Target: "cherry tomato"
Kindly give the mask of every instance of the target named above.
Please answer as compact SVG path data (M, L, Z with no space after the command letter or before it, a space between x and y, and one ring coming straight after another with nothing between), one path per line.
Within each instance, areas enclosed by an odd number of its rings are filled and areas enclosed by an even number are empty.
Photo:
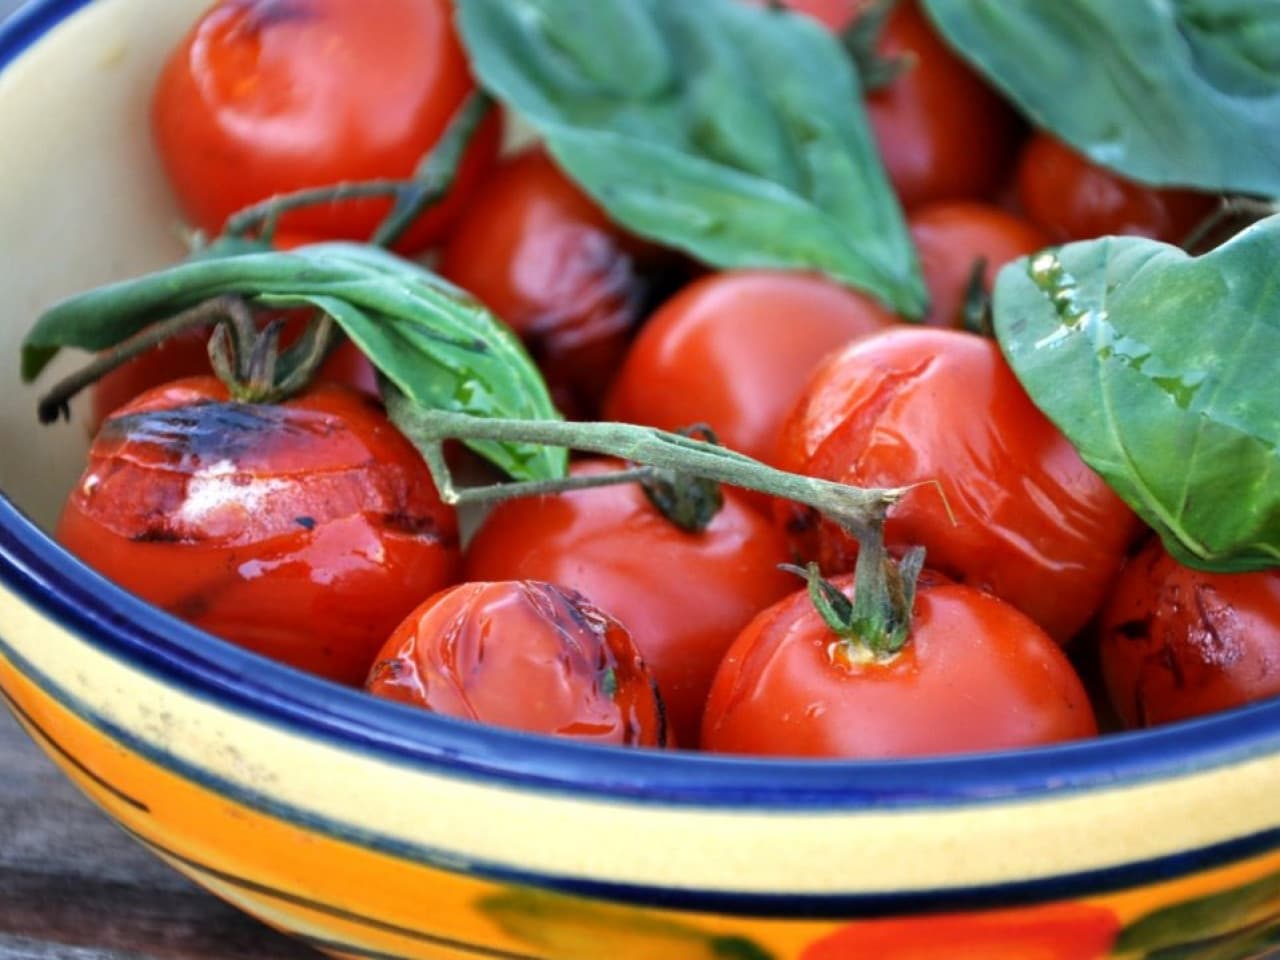
M544 373L561 409L570 414L594 414L624 355L631 335L663 282L672 260L657 248L628 236L586 195L557 169L545 152L534 149L509 158L491 176L442 251L439 272L483 301L523 338Z
M388 633L425 597L453 581L458 563L456 518L439 498L419 454L390 423L372 398L336 384L321 384L284 405L229 403L225 386L212 377L176 381L143 394L107 420L91 448L87 468L70 497L57 528L58 539L82 559L128 590L209 632L276 659L341 682L360 684Z
M378 656L366 685L370 693L451 716L530 732L559 735L604 744L659 747L666 744L665 719L658 689L626 627L580 595L555 585L533 581L466 583L437 594L414 611L395 631Z
M807 591L795 592L752 620L730 647L711 687L703 723L702 747L717 752L770 755L887 758L1023 747L1093 736L1098 731L1086 692L1062 650L1037 625L1007 603L975 589L926 573L920 580L909 637L901 652L881 660L850 650L817 613ZM853 577L845 575L832 583L851 596Z
M1110 909L1086 903L1062 903L1027 908L996 911L981 914L933 915L906 918L876 919L851 924L806 948L800 960L854 960L858 957L879 960L1107 960L1120 930L1120 921Z
M338 0L223 0L206 13L171 56L159 79L152 106L152 129L165 170L187 215L199 228L216 235L232 212L273 195L342 181L409 177L474 87L463 51L454 33L450 0L381 0L371 5ZM439 239L481 180L499 147L501 122L492 112L474 138L449 197L421 218L399 246L408 251L422 249ZM289 213L281 219L281 227L331 238L367 239L389 209L389 200L374 199L328 204Z
M1097 165L1048 134L1038 133L1028 141L1019 159L1016 178L1018 200L1027 217L1057 241L1082 240L1108 235L1138 235L1173 243L1181 243L1212 210L1215 200L1212 196L1187 190L1159 189L1138 184Z
M966 299L977 261L985 261L983 290L989 295L996 275L1006 263L1050 246L1050 239L1033 225L997 207L972 202L957 202L920 207L908 218L911 234L917 248L930 298L930 310L924 322L929 325L960 328L964 326Z
M784 539L733 489L724 489L725 505L703 533L687 533L663 517L637 485L629 484L505 502L490 514L468 547L465 570L468 580L537 579L578 591L626 625L658 682L677 744L695 746L707 690L720 659L741 628L762 609L794 588L794 578L776 568L787 557ZM594 475L619 468L615 462L595 460L574 464L572 476Z
M1157 725L1227 709L1280 694L1280 569L1240 574L1209 573L1184 566L1171 557L1155 538L1126 566L1104 611L1100 627L1102 669L1112 704L1128 727Z
M1010 601L1060 641L1066 641L1085 624L1100 605L1140 526L1135 517L1027 396L992 341L960 331L905 327L862 339L839 353L820 369L783 431L781 466L792 471L866 487L896 487L920 484L891 509L885 535L892 549L925 545L930 567ZM835 525L792 507L782 507L796 550L832 571L852 569L857 544Z
M676 430L698 423L708 424L726 446L768 462L774 461L779 430L816 366L828 353L855 338L893 325L895 317L866 297L817 276L771 271L738 271L710 275L688 286L654 313L637 338L606 400L605 415L611 419Z

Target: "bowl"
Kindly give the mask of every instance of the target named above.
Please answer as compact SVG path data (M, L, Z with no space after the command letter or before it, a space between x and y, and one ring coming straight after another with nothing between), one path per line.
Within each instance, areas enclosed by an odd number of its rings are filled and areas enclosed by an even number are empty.
M8 707L64 772L140 843L212 892L323 950L347 957L598 960L688 958L810 959L918 957L926 945L965 958L1255 957L1280 940L1280 702L1269 702L1184 724L1046 749L904 762L788 762L600 749L457 722L384 702L294 672L196 631L116 588L63 551L45 532L79 470L86 442L84 427L38 428L34 390L18 384L15 344L39 311L64 295L165 264L181 255L176 215L145 133L149 87L166 52L204 7L207 0L36 0L0 29L0 288L7 299L0 339L11 365L0 381L0 681Z

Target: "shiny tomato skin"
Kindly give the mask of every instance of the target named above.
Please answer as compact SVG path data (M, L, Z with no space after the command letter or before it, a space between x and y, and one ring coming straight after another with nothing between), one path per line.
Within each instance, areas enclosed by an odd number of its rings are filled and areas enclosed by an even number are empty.
M917 486L890 509L885 538L893 550L925 545L929 567L1011 602L1062 643L1078 632L1100 606L1140 526L1129 508L1082 460L1071 445L1031 402L992 341L963 331L904 327L860 340L833 357L818 371L782 433L781 461L783 469L866 487ZM778 507L798 552L832 571L852 570L857 544L836 526L791 506Z
M450 0L380 0L372 5L338 0L223 0L207 12L173 53L161 73L152 103L152 131L166 172L188 217L197 227L216 235L232 212L276 194L345 181L409 177L474 87L462 47L454 33ZM440 239L495 158L501 136L501 120L493 111L476 134L448 198L422 217L397 247L408 252L423 249ZM389 200L365 199L318 206L285 214L281 226L330 238L367 239L389 209Z
M467 580L543 580L578 592L625 624L657 680L677 745L695 747L707 690L722 655L742 627L762 608L794 589L795 577L776 569L787 557L784 539L736 490L725 489L725 506L703 533L686 533L664 518L634 483L503 503L490 514L467 548L465 570ZM589 460L573 465L574 477L618 469L613 461Z
M459 559L455 514L439 498L419 454L389 422L374 399L337 384L321 384L285 404L271 406L229 403L225 386L212 377L198 377L173 382L143 394L108 420L93 443L84 475L69 498L57 528L57 539L91 566L130 591L194 625L254 651L341 683L360 684L389 632L425 597L454 581Z
M1182 565L1167 553L1155 538L1125 567L1103 612L1099 629L1102 670L1111 701L1127 727L1151 726L1200 716L1280 694L1280 569L1234 574L1204 572Z
M984 960L1107 960L1122 926L1111 909L1087 903L1060 903L1040 906L986 912L979 914L944 914L870 920L853 923L807 947L800 960Z
M1030 137L1020 156L1015 176L1018 201L1026 216L1057 242L1091 239L1107 235L1137 235L1176 244L1184 240L1213 209L1215 197L1187 190L1153 188L1132 181L1096 164L1045 132Z
M562 736L600 744L659 747L666 744L665 721L658 688L625 627L580 595L555 585L531 581L465 583L435 595L416 610L397 628L380 652L365 686L372 694L454 717L530 732Z
M442 250L439 272L480 299L522 337L545 375L561 409L568 414L594 414L626 351L630 336L643 316L663 257L658 249L633 238L611 223L604 211L559 170L544 150L532 149L506 159L489 178Z
M1062 650L1040 628L1013 607L986 593L925 573L917 593L911 631L904 649L889 661L861 662L838 653L839 640L815 610L807 591L795 592L755 618L733 643L715 677L706 705L701 742L704 749L726 753L803 757L890 758L1027 747L1093 736L1098 731L1086 692ZM853 577L846 575L833 582L851 596Z
M636 339L605 403L606 418L674 430L702 422L710 426L724 445L770 463L774 460L779 430L817 365L832 351L858 337L894 325L896 317L866 297L818 276L765 270L743 270L709 275L686 287L655 312Z
M964 327L965 300L976 263L981 257L986 263L984 288L989 296L996 275L1005 264L1050 245L1050 238L1031 223L992 205L969 202L951 202L920 207L910 215L908 225L917 250L930 300L929 311L923 322L929 325L957 328Z

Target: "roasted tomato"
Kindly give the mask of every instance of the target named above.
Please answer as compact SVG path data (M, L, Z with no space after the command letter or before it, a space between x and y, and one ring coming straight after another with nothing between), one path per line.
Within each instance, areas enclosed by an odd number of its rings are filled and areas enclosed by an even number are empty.
M819 362L833 350L862 335L890 327L896 318L866 297L820 277L774 271L739 271L710 275L690 285L666 303L650 318L630 351L606 402L605 415L611 419L676 430L699 423L710 426L724 445L769 463L774 460L779 430Z
M703 725L702 746L717 752L770 755L887 758L1023 747L1087 737L1098 731L1084 687L1060 648L1034 622L1005 602L974 589L925 573L916 596L909 636L900 651L882 658L833 632L814 607L807 591L796 592L761 614L733 642L712 684ZM853 577L845 576L833 582L847 594L852 594Z
M454 717L532 732L564 736L596 743L635 746L664 746L667 739L659 690L625 627L579 594L548 583L519 581L463 584L431 597L399 626L379 654L365 686L373 694Z
M145 393L107 419L92 447L86 470L70 497L57 528L57 538L86 562L128 590L205 630L265 655L340 682L360 684L389 633L423 598L454 581L458 560L456 517L440 500L421 457L386 418L376 400L347 388L325 383L280 406L229 402L225 386L211 377L180 380Z
M185 212L197 227L216 235L232 212L273 195L337 182L409 177L474 88L463 50L454 33L450 0L379 0L371 5L338 0L223 0L207 12L171 56L159 79L152 106L152 128L163 165ZM406 250L420 250L440 238L496 155L501 134L498 114L492 113L474 137L449 197L422 217L398 246ZM368 239L390 208L390 200L352 200L290 212L280 220L282 228L329 238Z
M724 506L702 533L686 532L664 517L636 484L630 484L506 502L491 512L467 549L466 573L469 580L533 579L553 582L581 593L626 625L659 683L677 745L695 747L707 690L719 661L739 630L759 611L794 588L794 578L776 568L787 557L784 540L756 510L748 506L737 491L726 489ZM573 476L596 474L619 468L612 461L585 461L574 466Z
M916 484L890 512L886 533L891 548L925 545L931 568L1010 601L1061 642L1075 634L1100 606L1140 525L1128 507L1081 459L1069 442L1032 403L991 340L961 331L920 328L901 328L859 340L821 367L784 430L780 466L792 471L866 487L901 487ZM858 545L835 525L797 507L780 507L798 553L833 572L852 568Z
M1105 609L1100 626L1102 670L1113 706L1129 727L1156 725L1222 710L1280 694L1280 569L1240 574L1209 573L1184 566L1170 556L1155 538L1126 566Z
M1031 224L997 207L978 203L958 202L932 205L917 209L909 218L910 231L918 252L930 300L930 309L924 321L928 325L959 328L966 326L966 302L976 271L981 269L981 293L989 296L996 275L1001 267L1016 258L1036 252L1051 244L1049 237Z
M1097 165L1053 137L1040 133L1030 139L1021 154L1016 174L1017 198L1026 216L1057 241L1090 239L1106 235L1137 235L1179 244L1213 211L1215 197L1187 190L1159 189L1139 184Z
M610 222L606 214L556 167L543 150L533 149L507 159L488 180L443 249L439 270L445 277L474 294L522 337L545 375L559 406L570 415L593 415L624 356L632 332L668 281L668 272L681 272L675 259L658 248L631 237Z

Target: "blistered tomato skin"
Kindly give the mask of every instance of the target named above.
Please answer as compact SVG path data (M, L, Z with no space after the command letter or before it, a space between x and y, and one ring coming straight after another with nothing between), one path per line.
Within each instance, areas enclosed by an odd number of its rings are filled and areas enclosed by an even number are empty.
M220 382L208 377L178 381L146 393L108 419L93 444L86 471L70 497L57 528L57 538L74 553L121 586L202 629L270 657L339 682L359 685L388 634L424 597L455 581L459 557L455 514L439 500L420 455L387 421L377 402L346 387L323 383L284 405L231 404Z
M796 578L776 568L788 558L782 536L734 490L725 489L725 506L703 533L686 533L664 518L635 483L501 503L488 517L467 548L465 573L468 580L540 580L556 583L581 593L627 626L659 684L677 745L695 747L707 690L720 659L739 631L757 612L794 589ZM574 464L574 477L618 469L616 462L593 460Z
M1112 704L1128 727L1146 727L1208 714L1280 694L1280 569L1244 574L1211 573L1186 567L1171 557L1155 538L1126 566L1104 611L1100 627L1102 670Z
M567 414L593 416L626 351L631 336L665 277L671 258L657 248L629 236L610 222L606 214L559 170L543 150L533 149L507 159L489 178L442 250L439 272L480 299L522 337L546 377L559 407Z
M997 598L925 573L917 595L910 637L900 654L882 662L841 653L840 640L820 618L806 591L798 591L758 616L734 642L713 682L704 719L702 747L717 752L764 755L865 758L903 757L1025 747L1096 735L1096 723L1083 686L1060 648L1028 618ZM848 594L852 591L852 576L833 581Z
M399 626L379 654L365 687L373 694L454 717L530 732L563 736L599 744L658 747L667 743L663 710L657 688L629 633L621 624L579 594L548 583L523 581L465 583L429 599Z
M918 252L931 305L923 323L933 326L963 328L965 324L965 302L978 260L985 261L983 290L989 295L999 270L1013 259L1036 252L1051 244L1050 238L1034 225L995 206L969 202L953 202L920 207L909 217L908 225Z
M820 277L794 273L755 270L723 272L697 280L668 301L650 318L635 341L605 403L606 418L674 430L701 423L711 426L722 444L766 462L774 462L780 428L815 368L830 352L863 335L891 327L897 318L867 298Z
M216 235L232 212L276 194L339 182L410 176L474 87L462 48L454 33L450 0L380 0L375 4L354 4L344 0L223 0L203 16L164 67L152 103L152 130L164 167L186 214L199 228ZM405 251L421 250L441 237L496 155L501 133L499 115L491 113L473 140L449 198L423 217L398 246ZM329 238L367 239L389 209L389 200L374 199L324 205L285 214L280 226Z
M1101 605L1140 526L1131 511L1083 461L1059 431L1034 406L991 340L959 331L921 328L901 328L860 340L833 357L819 370L783 432L781 467L797 472L865 487L897 487L919 484L890 509L885 538L893 550L923 545L931 568L1011 602L1062 643L1083 627ZM797 551L832 572L853 569L857 544L835 525L792 506L779 508Z
M1107 235L1135 235L1180 244L1212 210L1216 199L1209 195L1186 190L1158 189L1138 184L1097 165L1053 137L1040 133L1030 138L1019 159L1016 175L1017 199L1026 216L1057 242L1091 239Z

